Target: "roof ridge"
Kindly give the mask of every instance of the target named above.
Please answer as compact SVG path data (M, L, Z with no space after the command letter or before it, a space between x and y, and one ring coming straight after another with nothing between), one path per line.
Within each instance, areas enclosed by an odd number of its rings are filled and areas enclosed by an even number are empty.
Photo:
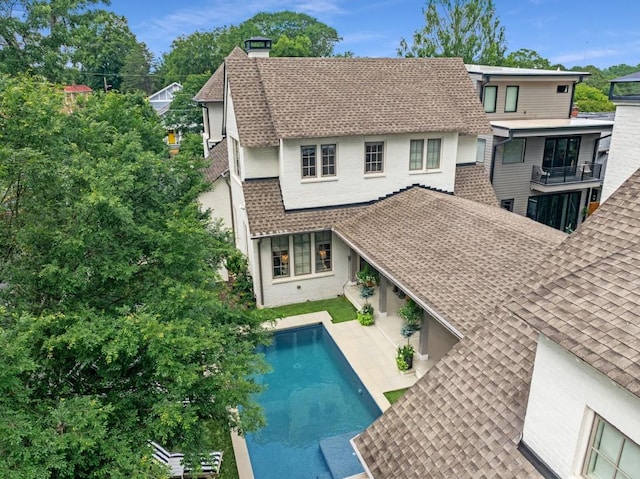
M283 138L283 137L278 130L277 123L274 119L274 114L270 98L265 87L262 73L262 69L260 67L260 62L256 61L260 58L251 58L250 60L254 64L258 74L260 88L262 92L268 111L268 118L276 135L277 138Z

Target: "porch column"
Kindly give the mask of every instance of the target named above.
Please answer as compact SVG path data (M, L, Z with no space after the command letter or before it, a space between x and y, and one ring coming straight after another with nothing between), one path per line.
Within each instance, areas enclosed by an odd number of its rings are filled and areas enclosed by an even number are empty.
M418 355L422 361L428 359L428 346L429 332L430 318L424 311L421 326L419 333L419 340Z
M388 281L386 277L380 274L379 283L379 289L378 308L380 317L387 317L387 299Z
M359 257L357 253L352 249L350 249L350 268L349 281L353 283L357 282L356 281L356 273L358 272L359 266Z

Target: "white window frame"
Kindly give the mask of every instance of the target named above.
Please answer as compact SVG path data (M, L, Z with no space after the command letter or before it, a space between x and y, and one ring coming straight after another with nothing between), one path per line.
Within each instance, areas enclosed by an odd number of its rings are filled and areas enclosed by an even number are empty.
M369 175L384 174L384 165L385 141L373 141L371 142L365 142L364 147L364 170L365 174ZM372 148L376 146L376 151L368 151L368 148ZM372 168L376 165L376 169Z
M598 459L602 460L602 464L609 466L613 473L611 478L617 477L630 477L626 474L633 471L628 471L621 469L623 459L622 455L627 451L628 444L632 444L630 448L637 454L640 454L640 445L631 439L625 434L601 416L595 414L583 465L582 474L585 477L591 479L598 479L602 476L590 474L598 463ZM619 446L617 450L615 458L608 457L604 447L602 447L600 442L596 447L595 442L603 439L604 428L609 426L609 432L614 434L619 440ZM601 424L603 429L600 431Z

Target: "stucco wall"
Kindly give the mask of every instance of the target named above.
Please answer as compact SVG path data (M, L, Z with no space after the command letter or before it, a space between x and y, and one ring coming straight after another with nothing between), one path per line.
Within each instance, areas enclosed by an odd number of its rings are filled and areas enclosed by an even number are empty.
M614 191L640 167L640 105L617 105L614 124L602 193L601 201L605 201Z
M468 163L472 163L476 161L477 151L478 137L474 136L464 136L460 135L458 138L458 146L457 150L456 163L463 164Z
M275 147L267 148L241 148L241 156L243 160L244 170L243 174L244 178L273 178L279 176L279 148Z
M430 360L438 361L451 350L452 347L459 341L457 337L450 332L439 322L428 314L426 314L425 320L427 323L427 353Z
M541 334L538 344L522 440L531 448L563 479L578 476L582 469L595 412L640 445L640 399L616 384L603 374L571 354Z
M328 206L370 201L416 183L453 192L455 177L455 168L458 152L458 133L431 133L429 134L373 136L292 140L283 140L282 145L280 171L280 178L285 208L290 209ZM337 175L333 177L319 177L315 179L301 179L301 145L314 145L337 144ZM409 170L410 139L424 139L426 148L428 138L442 138L440 169L426 172L414 172ZM384 141L384 173L364 174L365 142ZM318 168L321 160L318 154ZM470 158L475 158L475 150Z
M229 188L224 178L220 178L213 183L212 190L200 195L198 199L202 210L211 210L210 216L215 219L221 219L225 228L232 229L231 204Z
M330 298L343 294L343 288L348 280L349 268L349 259L350 249L336 236L332 234L332 272L299 276L293 276L286 278L273 279L272 275L271 254L271 243L270 238L264 238L260 245L261 252L264 296L264 306L268 307ZM257 249L258 240L253 240L254 245ZM261 285L257 284L255 290L259 291ZM254 282L258 279L257 273ZM257 300L260 302L260 295Z

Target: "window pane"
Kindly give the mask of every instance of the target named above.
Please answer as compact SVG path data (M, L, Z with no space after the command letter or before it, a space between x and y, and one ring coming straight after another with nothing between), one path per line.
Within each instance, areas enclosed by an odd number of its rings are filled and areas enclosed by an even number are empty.
M478 139L477 143L476 162L480 163L484 163L485 154L486 146L486 140L484 139Z
M509 86L506 88L505 105L505 112L516 112L517 108L518 95L519 91L519 86Z
M325 271L329 271L332 269L331 246L331 231L324 231L326 232L315 233L316 266L316 273Z
M301 146L302 168L302 176L303 178L316 176L316 149L315 145L311 146Z
M294 265L295 275L311 274L311 249L310 234L300 234L298 235L294 235Z
M625 473L630 479L640 479L640 446L627 439L624 444L619 464L619 469Z
M488 113L492 113L496 111L497 90L497 86L485 86L484 89L483 99L484 111Z
M322 176L334 176L336 173L336 147L335 143L330 145L321 145L322 165Z
M440 167L440 161L441 139L429 139L427 146L427 169L436 169Z
M376 142L374 143L365 143L365 173L383 172L383 156L384 142Z
M289 276L289 236L280 236L271 238L273 276L275 278Z
M423 158L424 140L410 140L410 170L421 170L423 167Z
M611 464L603 457L594 452L592 458L588 472L589 477L600 479L614 479L615 469L613 465Z
M519 163L524 161L524 157L525 139L517 139L508 142L504 144L503 151L503 163L507 164L512 163Z

